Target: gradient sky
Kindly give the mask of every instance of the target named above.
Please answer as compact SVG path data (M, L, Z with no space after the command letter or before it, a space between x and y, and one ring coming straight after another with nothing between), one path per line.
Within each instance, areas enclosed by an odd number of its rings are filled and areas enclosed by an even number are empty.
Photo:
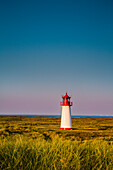
M15 0L1 0L0 3L0 113L26 113L49 114L58 114L62 111L59 103L61 100L61 95L64 95L66 91L72 96L72 100L74 104L72 108L72 115L113 115L113 0L78 0L80 1L72 0Z

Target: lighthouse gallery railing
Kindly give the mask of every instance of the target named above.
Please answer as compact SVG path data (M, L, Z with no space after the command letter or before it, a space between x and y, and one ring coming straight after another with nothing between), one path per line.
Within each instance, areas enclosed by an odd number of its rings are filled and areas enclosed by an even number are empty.
M73 102L66 102L62 101L64 102L60 102L61 107L62 105L71 106L73 105Z

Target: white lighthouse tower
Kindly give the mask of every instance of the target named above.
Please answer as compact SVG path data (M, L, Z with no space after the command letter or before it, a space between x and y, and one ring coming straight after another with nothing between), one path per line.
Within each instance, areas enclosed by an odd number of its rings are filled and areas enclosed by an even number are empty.
M72 129L71 116L71 106L74 104L71 102L70 101L71 96L70 98L67 94L67 92L65 96L62 96L63 102L60 102L61 107L62 106L61 121L61 125L60 129L67 130L71 130Z

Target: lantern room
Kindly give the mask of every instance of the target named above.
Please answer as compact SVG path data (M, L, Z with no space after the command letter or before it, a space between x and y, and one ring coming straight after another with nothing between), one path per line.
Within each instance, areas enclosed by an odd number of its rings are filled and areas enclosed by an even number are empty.
M63 101L61 102L60 103L61 106L72 106L73 104L74 103L70 102L70 98L72 98L68 96L66 92L65 96L62 96Z

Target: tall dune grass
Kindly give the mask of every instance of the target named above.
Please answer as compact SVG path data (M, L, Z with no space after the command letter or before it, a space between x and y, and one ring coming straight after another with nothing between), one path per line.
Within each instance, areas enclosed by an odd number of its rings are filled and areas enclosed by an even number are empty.
M105 170L106 169L110 170L113 169L113 146L112 142L105 141L99 140L79 141L72 141L61 138L60 139L58 135L54 136L52 140L45 140L40 138L38 139L29 139L20 135L16 139L14 138L8 140L4 139L0 140L0 169L9 169L14 170L14 169L18 170L22 169L23 170L37 169L41 170L42 169L46 170L47 169L56 169L54 170L67 169L65 170L75 169L79 170L80 169L89 170L93 169L94 170L101 169Z
M73 130L71 131L67 131L59 130L60 124L60 118L40 117L0 117L0 170L4 169L15 170L31 170L29 169L35 170L39 169L40 170L48 170L52 169L61 170L69 170L73 169L78 170L113 170L113 119L109 118L110 119L104 118L72 118Z

